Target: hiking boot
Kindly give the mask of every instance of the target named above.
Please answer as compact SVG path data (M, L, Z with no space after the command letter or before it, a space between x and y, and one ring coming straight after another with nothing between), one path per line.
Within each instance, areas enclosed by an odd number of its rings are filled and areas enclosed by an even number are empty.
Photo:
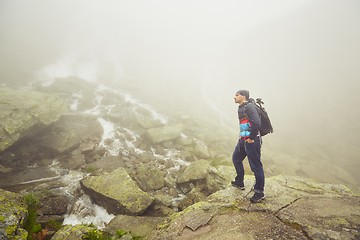
M231 181L231 185L234 187L239 188L241 190L245 190L244 184L240 184L234 181Z
M265 194L263 193L255 192L254 194L250 199L251 202L253 203L257 203L265 199Z

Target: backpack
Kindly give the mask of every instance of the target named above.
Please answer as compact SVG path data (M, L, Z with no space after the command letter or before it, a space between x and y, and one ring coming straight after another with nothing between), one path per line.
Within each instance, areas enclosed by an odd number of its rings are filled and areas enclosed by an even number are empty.
M273 128L269 117L268 114L265 109L262 105L264 103L261 98L257 98L255 103L254 99L250 99L250 102L254 103L254 104L256 107L256 109L260 117L261 121L260 135L263 136L268 135L266 134L271 133L273 132Z

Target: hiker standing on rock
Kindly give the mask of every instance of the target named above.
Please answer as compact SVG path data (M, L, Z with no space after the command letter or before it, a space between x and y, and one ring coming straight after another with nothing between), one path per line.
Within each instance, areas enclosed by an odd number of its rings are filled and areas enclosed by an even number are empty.
M245 190L244 181L244 172L243 161L247 156L250 167L255 176L254 195L249 199L253 204L261 201L265 198L264 189L265 179L262 162L261 161L261 138L260 134L261 120L256 108L255 103L249 97L249 90L238 90L234 97L235 103L239 104L238 111L238 115L240 127L240 135L232 157L233 162L237 175L234 181L231 182L232 186L236 187L242 190Z

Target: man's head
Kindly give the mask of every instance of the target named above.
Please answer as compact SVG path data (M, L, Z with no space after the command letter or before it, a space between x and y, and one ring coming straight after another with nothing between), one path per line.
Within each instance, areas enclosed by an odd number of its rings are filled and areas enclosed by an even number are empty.
M235 103L237 103L241 104L245 102L249 99L250 95L248 90L240 90L236 92L234 97Z

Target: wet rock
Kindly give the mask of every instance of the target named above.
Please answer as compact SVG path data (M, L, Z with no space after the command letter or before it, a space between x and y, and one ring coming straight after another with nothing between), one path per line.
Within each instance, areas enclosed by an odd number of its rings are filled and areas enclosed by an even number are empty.
M26 230L23 227L27 213L27 207L21 195L19 194L0 189L0 239L26 239L28 234Z
M95 161L97 161L101 159L105 156L107 152L105 148L103 147L97 147L92 151L85 153L84 152L85 162L87 163L91 163Z
M65 110L66 108L66 104L65 100L53 95L26 90L27 91L13 90L6 88L0 88L0 151L3 151L22 138L31 136L43 129L51 123L58 120Z
M106 172L109 172L120 167L124 167L125 165L125 160L119 156L113 156L107 155L109 156L104 156L101 158L97 160L86 165L85 168L86 171L91 173L93 171L87 171L90 170L95 170L100 169Z
M81 180L82 189L88 194L95 203L105 208L109 213L118 214L140 215L152 204L153 198L148 194L140 189L123 168L118 168L112 172L101 176L91 176Z
M69 200L66 196L48 196L40 200L40 206L38 210L39 215L64 215L67 211L67 205L68 207L70 201Z
M59 159L60 165L64 168L71 170L79 169L85 165L85 163L86 163L84 154L81 153L81 149L77 149L61 156Z

